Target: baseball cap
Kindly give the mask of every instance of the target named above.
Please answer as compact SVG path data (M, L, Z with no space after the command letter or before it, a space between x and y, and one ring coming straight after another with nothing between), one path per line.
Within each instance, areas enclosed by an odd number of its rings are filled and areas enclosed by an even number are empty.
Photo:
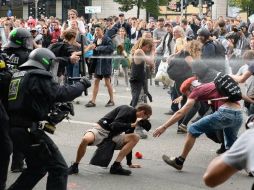
M202 83L198 82L199 81L195 78L197 77L191 77L187 79L181 84L180 91L182 94L186 94L187 90L189 90L191 86L196 87L200 85Z

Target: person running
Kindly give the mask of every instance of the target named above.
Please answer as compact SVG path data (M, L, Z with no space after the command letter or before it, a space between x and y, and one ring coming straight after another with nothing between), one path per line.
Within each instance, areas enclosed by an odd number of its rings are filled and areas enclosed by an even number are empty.
M204 133L211 133L217 130L225 129L224 130L225 145L228 150L231 147L237 138L238 132L242 124L243 116L239 102L234 102L227 100L220 100L218 101L212 101L211 104L216 111L212 114L206 116L202 118L188 127L187 135L182 153L177 157L170 157L166 155L163 155L162 158L167 164L174 168L178 170L182 170L184 162L195 143L196 139L197 138ZM187 114L197 101L206 101L222 97L217 90L215 85L213 82L200 85L194 76L182 82L184 83L181 86L180 91L188 97L186 104L169 119L163 124L154 131L153 136L158 137L166 131L166 129L170 127L179 120ZM245 96L242 97L245 98Z

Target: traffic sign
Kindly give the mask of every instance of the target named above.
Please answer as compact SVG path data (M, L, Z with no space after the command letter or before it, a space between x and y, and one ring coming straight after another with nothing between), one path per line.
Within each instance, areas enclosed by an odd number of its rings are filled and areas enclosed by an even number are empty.
M85 9L85 13L88 14L101 13L101 6L86 6Z

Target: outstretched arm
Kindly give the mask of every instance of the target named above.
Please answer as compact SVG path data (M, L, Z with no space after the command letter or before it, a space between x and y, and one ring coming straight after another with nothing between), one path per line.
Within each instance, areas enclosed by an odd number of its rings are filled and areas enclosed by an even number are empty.
M240 83L244 83L252 74L250 71L246 71L246 72L239 76L235 75L230 75L236 82Z
M170 127L186 115L189 111L194 105L195 104L195 100L193 99L188 99L185 105L179 110L170 118L163 124L154 131L153 135L154 137L158 137L163 133L164 133L166 129Z

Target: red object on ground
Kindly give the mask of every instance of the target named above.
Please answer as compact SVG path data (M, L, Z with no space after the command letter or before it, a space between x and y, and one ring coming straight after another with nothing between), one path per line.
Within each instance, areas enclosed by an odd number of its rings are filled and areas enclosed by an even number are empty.
M136 158L138 159L142 159L143 156L140 152L136 152L135 155Z

